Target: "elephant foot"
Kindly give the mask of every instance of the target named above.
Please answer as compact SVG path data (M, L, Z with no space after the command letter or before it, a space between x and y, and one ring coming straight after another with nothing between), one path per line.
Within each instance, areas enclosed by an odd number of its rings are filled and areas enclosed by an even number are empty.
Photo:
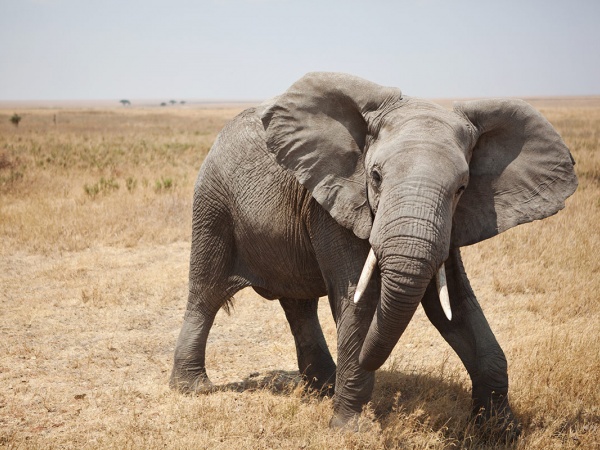
M487 441L507 444L516 442L521 434L521 424L514 416L510 407L505 398L498 398L497 408L492 405L487 407L483 406L475 406L472 413L478 431Z
M329 425L330 428L346 431L355 432L368 432L373 430L377 425L372 420L357 413L343 414L334 412L334 414L330 420Z
M209 379L204 368L199 374L194 375L178 370L174 368L171 375L169 383L170 388L184 394L207 394L215 391L217 389Z
M333 429L338 429L356 432L360 431L359 430L359 422L360 414L346 415L334 413L329 423L329 427Z

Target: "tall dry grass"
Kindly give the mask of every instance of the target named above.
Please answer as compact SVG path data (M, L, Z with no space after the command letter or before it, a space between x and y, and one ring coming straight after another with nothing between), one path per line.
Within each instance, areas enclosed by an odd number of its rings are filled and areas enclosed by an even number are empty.
M11 448L316 448L485 448L503 444L482 441L469 419L470 382L458 359L419 310L385 367L379 371L373 400L364 414L361 434L330 431L327 426L332 409L331 400L304 394L298 382L293 341L277 302L265 302L248 290L238 294L233 315L219 314L210 336L207 358L210 377L224 390L207 396L187 397L169 391L167 384L174 344L181 322L186 299L192 189L197 170L219 129L237 111L230 109L122 109L106 110L24 110L18 130L8 122L14 111L0 110L0 446ZM474 288L509 361L512 404L525 432L514 448L598 448L600 444L600 265L597 254L600 244L600 101L538 102L545 116L558 128L576 158L580 187L562 212L549 219L518 227L490 240L462 251ZM335 328L324 301L319 308L327 340L335 355Z
M99 244L132 246L139 242L164 243L187 239L189 235L189 198L197 170L218 131L233 114L232 110L178 110L164 111L122 109L106 111L90 110L31 110L22 113L23 119L18 129L9 124L7 111L0 115L0 168L0 189L3 204L2 245L7 252L10 248L39 252L48 252L56 250L75 251Z

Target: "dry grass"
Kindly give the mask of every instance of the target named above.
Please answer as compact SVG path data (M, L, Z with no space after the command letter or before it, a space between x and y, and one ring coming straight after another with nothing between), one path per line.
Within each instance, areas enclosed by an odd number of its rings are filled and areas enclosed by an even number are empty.
M278 303L261 300L249 290L239 293L233 315L219 314L209 340L208 365L211 378L224 389L208 396L187 397L169 391L167 384L173 349L185 307L190 228L191 195L196 172L219 128L237 112L231 109L172 109L56 110L18 110L23 119L17 130L8 122L13 110L0 110L0 447L53 448L328 448L480 448L496 444L481 442L468 420L470 383L457 358L419 310L384 369L378 372L374 399L365 414L361 434L335 432L327 428L332 401L303 394L297 379L293 341ZM519 227L491 240L464 250L466 266L487 316L508 357L513 406L525 429L516 449L600 447L600 264L596 253L600 246L600 102L539 102L544 114L559 129L575 156L581 186L562 212L547 220ZM335 348L335 330L325 302L321 302L321 318L330 346Z

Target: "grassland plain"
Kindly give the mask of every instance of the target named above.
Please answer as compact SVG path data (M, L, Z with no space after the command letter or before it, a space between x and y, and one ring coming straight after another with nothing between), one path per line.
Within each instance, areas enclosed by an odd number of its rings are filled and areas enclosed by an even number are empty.
M174 345L185 307L191 226L191 198L196 172L221 126L240 109L180 107L176 108L28 109L0 111L0 448L280 448L299 449L420 448L468 448L501 447L502 443L482 442L469 421L470 382L459 360L419 310L383 369L379 371L373 400L364 413L363 432L353 434L329 430L327 424L332 411L332 400L304 394L297 375L293 340L277 302L267 302L246 289L237 295L233 314L219 313L210 337L207 357L209 375L223 389L210 395L189 398L170 391L167 385ZM561 133L576 159L580 186L563 211L549 219L518 227L494 238L463 250L467 270L488 318L508 358L512 404L525 429L516 449L600 448L600 107L600 99L531 99ZM325 300L321 302L320 313L325 334L335 357L335 328ZM14 111L23 117L18 129L9 122Z

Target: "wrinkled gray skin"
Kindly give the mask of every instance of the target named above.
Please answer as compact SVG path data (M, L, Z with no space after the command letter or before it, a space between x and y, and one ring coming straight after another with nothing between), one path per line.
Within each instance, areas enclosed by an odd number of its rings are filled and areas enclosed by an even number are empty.
M239 290L250 285L267 299L280 299L295 340L299 369L316 389L335 385L333 427L351 424L373 393L374 371L384 363L419 305L462 360L472 380L474 412L485 408L482 418L500 417L511 434L519 433L507 400L508 384L507 363L470 286L461 259L459 247L479 242L514 226L555 214L577 187L572 157L556 131L540 114L524 102L516 100L487 100L456 103L452 112L424 100L402 96L398 89L383 87L347 74L309 73L282 95L239 115L223 129L202 166L195 186L188 305L175 353L171 386L185 392L203 392L212 387L205 370L206 340L217 311ZM338 330L337 372L317 319L317 300L327 294ZM351 301L370 245L377 256L378 268L359 304ZM446 319L439 303L434 274L445 261L453 319Z

